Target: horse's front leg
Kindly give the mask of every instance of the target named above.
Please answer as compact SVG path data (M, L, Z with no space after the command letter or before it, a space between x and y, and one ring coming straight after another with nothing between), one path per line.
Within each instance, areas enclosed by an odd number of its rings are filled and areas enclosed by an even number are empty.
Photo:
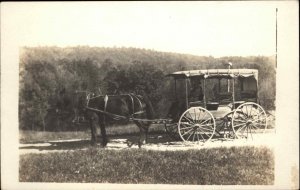
M99 117L99 123L101 132L102 140L102 146L105 147L106 147L106 146L108 142L107 136L106 133L105 117L106 116L101 116L103 117Z
M91 144L94 145L96 144L96 128L98 124L97 119L97 114L95 113L89 113L88 118L89 116L89 123L91 130Z

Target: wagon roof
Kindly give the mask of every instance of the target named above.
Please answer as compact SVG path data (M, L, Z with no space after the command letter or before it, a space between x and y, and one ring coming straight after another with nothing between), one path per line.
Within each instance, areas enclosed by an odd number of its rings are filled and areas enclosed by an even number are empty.
M198 77L203 78L241 78L254 77L257 81L258 75L258 70L254 69L208 69L206 70L197 70L179 71L175 72L168 75L166 76L171 76L177 79L182 78Z

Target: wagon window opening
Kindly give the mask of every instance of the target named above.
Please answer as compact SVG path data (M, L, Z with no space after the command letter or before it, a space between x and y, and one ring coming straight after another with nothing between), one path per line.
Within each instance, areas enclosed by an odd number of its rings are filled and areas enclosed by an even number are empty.
M238 94L240 99L244 101L251 101L256 102L257 100L257 82L255 78L253 77L250 77L246 78L241 78L239 81L240 85L239 92Z
M173 94L174 96L173 98L177 100L184 100L185 98L185 79L176 79L176 83L174 79L174 83L172 91L173 92L175 93ZM175 86L176 84L176 88Z
M203 81L198 77L196 78L190 78L189 83L189 88L188 86L189 91L188 94L188 98L189 102L203 101L204 96L203 85Z

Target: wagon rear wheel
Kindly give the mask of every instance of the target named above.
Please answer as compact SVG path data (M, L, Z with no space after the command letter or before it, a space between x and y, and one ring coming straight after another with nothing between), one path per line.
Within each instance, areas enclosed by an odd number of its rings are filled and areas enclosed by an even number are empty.
M232 120L232 128L237 138L242 139L247 139L253 140L258 138L265 132L267 125L267 116L263 108L259 105L255 103L252 103L248 102L250 103L245 103L239 106L238 107L234 112Z
M215 120L212 114L207 110L201 107L191 107L182 114L179 120L178 125L178 131L181 138L184 141L198 142L198 143L202 142L204 143L212 138L215 132L216 124L215 125Z

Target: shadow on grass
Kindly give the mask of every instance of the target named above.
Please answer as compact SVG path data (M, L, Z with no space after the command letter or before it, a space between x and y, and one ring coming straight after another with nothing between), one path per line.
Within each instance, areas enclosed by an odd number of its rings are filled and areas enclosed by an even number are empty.
M55 142L45 142L51 145L47 146L46 146L40 143L33 143L37 145L34 145L21 147L19 148L20 150L25 149L35 149L40 151L47 150L70 150L81 149L86 148L91 146L91 141L89 140L78 140L76 141ZM43 143L45 143L44 141Z

